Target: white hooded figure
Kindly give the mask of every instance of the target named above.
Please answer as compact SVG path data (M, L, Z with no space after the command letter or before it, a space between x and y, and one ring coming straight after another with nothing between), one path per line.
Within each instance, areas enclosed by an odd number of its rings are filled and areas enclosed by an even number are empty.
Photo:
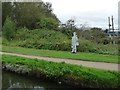
M75 31L74 33L73 31L72 43L71 47L72 49L72 53L76 53L77 49L77 48L75 47L79 45L78 41L78 38Z

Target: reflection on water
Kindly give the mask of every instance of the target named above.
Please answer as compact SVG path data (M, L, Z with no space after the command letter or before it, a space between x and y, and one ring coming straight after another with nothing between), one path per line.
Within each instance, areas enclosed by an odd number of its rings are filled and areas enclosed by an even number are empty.
M34 89L35 90L38 90L39 87L39 90L59 90L62 88L62 90L63 90L63 88L70 88L70 86L62 85L61 83L61 85L54 83L49 82L47 81L43 81L43 80L31 77L27 77L27 76L20 75L6 71L2 71L2 86L3 90L13 90L12 88L14 88L14 90L17 90L19 89L17 88L23 88L21 89L18 90L22 90L26 90L25 88L29 88L27 90L34 90L32 89L33 87Z

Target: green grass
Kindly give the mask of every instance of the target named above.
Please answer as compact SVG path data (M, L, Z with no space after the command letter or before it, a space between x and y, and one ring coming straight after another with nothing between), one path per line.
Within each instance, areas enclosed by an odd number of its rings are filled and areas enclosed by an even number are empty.
M16 31L15 36L12 40L8 40L4 37L2 37L2 44L6 46L18 46L26 48L44 49L53 50L70 51L71 51L71 40L72 34L69 36L64 33L62 33L59 31L50 30L46 29L38 29L30 30L26 28L21 28ZM118 53L118 45L110 44L105 45L101 43L98 44L96 41L92 40L88 40L80 36L79 37L79 46L77 48L78 51L81 52L87 52L100 54L104 54L117 55ZM103 38L99 38L99 40L103 41Z
M91 53L78 52L77 54L72 54L71 52L65 51L60 51L50 50L36 49L25 48L19 47L4 46L2 46L2 51L5 52L19 53L22 54L30 55L45 56L49 57L62 58L66 58L70 59L83 60L91 61L100 62L117 63L119 63L118 61L118 57L120 57L120 56L114 55L101 54Z
M60 78L72 80L76 82L78 82L85 85L95 87L116 87L120 86L119 84L118 86L118 78L120 78L120 74L119 72L103 70L99 69L89 68L81 66L67 64L65 63L58 63L46 61L45 60L31 59L15 56L5 55L4 55L2 57L2 62L5 64L11 64L16 65L14 64L24 65L28 67L28 68L32 70L30 71L36 73L35 75L40 75L40 74L50 79L60 79Z

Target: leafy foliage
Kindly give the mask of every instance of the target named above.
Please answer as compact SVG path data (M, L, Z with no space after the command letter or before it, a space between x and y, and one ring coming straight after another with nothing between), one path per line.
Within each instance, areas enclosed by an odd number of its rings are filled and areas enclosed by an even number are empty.
M3 16L3 37L4 35L3 42L1 42L5 45L18 46L30 48L45 49L60 50L71 51L71 38L74 31L76 31L78 36L79 36L79 42L80 44L77 51L82 52L90 52L106 54L118 54L118 50L117 45L111 45L108 43L113 42L113 41L106 37L105 33L100 29L102 28L93 28L90 30L84 30L85 25L84 25L81 27L82 29L77 28L75 24L75 20L71 19L68 20L66 24L63 24L58 28L60 22L56 15L52 12L52 4L47 2L48 3L40 2L24 2L18 3L20 2L14 2L13 4L9 2L5 2L2 4L3 8L2 12ZM116 42L120 42L117 40L116 38ZM16 31L15 28L15 24L16 26Z
M25 47L30 48L43 49L62 50L70 50L70 46L68 43L70 42L67 36L60 32L55 31L53 30L43 29L29 30L25 28L24 28L17 30L15 38L17 40L13 41L16 42L17 46ZM67 46L69 45L69 47Z
M100 70L100 69L89 68L81 66L73 65L62 63L58 63L41 60L35 59L30 59L16 56L4 55L2 57L2 62L5 63L17 64L22 65L26 65L30 70L31 68L31 72L28 74L34 74L34 76L40 77L41 75L44 76L49 79L54 80L54 79L56 80L60 80L64 82L65 78L67 80L71 80L71 82L75 82L74 84L75 86L75 83L79 83L77 84L80 85L88 87L95 87L104 88L102 87L107 88L118 88L120 85L118 82L119 77L120 79L120 74L119 72L111 71ZM64 79L61 79L62 78Z
M37 22L36 28L38 28L42 29L46 28L50 30L52 29L53 30L57 30L58 28L59 23L58 22L57 23L55 19L51 18L44 18L40 20L38 21L40 22Z
M7 17L3 27L3 36L7 38L6 39L10 40L14 38L15 32L15 27L16 29L15 24L10 17Z
M71 37L69 37L65 34L62 33L58 31L45 29L40 29L30 30L26 28L20 28L22 29L18 29L16 32L14 40L10 41L12 42L7 42L7 40L3 39L3 45L18 46L29 48L43 49L58 50L71 51ZM118 52L118 46L116 45L109 44L105 45L101 44L97 44L96 42L84 39L83 37L79 37L79 43L80 43L77 49L78 52L90 52L102 54L116 54L117 56Z
M9 2L5 3L7 2L2 2L2 26L3 26L6 19L6 18L11 16L12 14L12 4Z
M6 19L7 15L12 18L15 22L15 23L17 26L18 27L26 27L30 29L33 29L38 28L38 21L40 25L41 23L41 26L45 26L43 25L45 24L40 22L43 21L46 23L45 27L41 27L44 28L50 28L54 29L53 27L57 27L55 26L59 24L59 20L58 19L52 12L52 4L47 2L48 3L40 2L20 2L22 3L18 2L10 3L4 2L6 3L3 3L2 7L3 5L3 7L6 11L1 12L5 15L3 18L4 19ZM46 27L46 26L50 24L50 26ZM52 23L52 26L51 25Z

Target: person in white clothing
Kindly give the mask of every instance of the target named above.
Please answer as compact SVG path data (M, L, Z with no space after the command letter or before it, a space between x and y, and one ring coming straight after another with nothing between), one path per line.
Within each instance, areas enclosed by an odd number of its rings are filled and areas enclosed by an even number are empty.
M72 43L71 47L72 49L72 53L76 53L77 49L77 47L75 47L79 45L78 40L78 36L77 38L76 32L73 32Z

